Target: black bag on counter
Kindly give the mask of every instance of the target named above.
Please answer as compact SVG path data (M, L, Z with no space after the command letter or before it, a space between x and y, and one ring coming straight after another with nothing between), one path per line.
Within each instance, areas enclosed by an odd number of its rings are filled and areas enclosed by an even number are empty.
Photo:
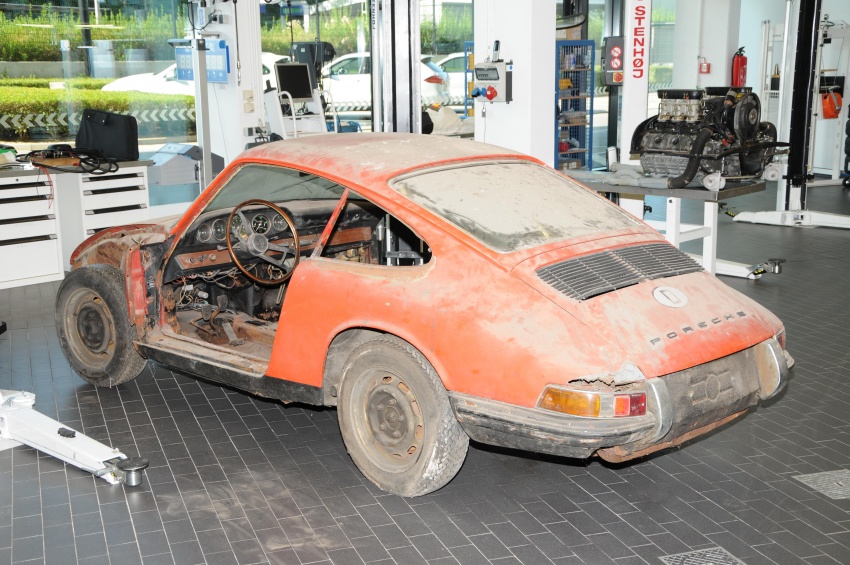
M99 150L106 157L121 161L135 161L139 159L138 129L136 118L132 116L91 109L84 109L80 126L75 143L77 148L94 149Z

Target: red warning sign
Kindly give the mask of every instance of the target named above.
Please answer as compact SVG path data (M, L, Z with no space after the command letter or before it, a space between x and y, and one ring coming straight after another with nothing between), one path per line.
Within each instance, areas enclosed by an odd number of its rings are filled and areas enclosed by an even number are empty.
M614 84L621 84L623 81L624 76L622 72L614 72L612 78Z
M617 70L618 69L622 68L622 61L623 60L618 57L616 58L612 58L609 63L611 69Z
M621 54L622 56L622 48L619 46L614 45L616 46L611 47L610 54L612 58L620 57Z

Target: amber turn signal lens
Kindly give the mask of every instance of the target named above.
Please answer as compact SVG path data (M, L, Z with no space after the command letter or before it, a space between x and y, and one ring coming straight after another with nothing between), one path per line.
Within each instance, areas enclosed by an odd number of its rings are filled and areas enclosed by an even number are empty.
M565 389L553 387L546 387L538 407L572 415L590 417L619 417L642 416L646 414L646 392L633 392L593 391Z
M547 388L540 403L541 408L579 416L598 417L600 412L600 395L592 392L574 391L561 390L552 388Z

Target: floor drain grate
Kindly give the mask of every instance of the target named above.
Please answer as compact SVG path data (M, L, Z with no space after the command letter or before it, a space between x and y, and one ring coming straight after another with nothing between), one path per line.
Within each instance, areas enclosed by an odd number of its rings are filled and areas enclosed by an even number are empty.
M804 475L794 476L794 478L828 497L832 499L846 499L850 498L850 470L842 469L841 470L822 472Z
M704 549L660 557L661 561L667 565L746 565L742 561L733 556L724 549L719 547Z

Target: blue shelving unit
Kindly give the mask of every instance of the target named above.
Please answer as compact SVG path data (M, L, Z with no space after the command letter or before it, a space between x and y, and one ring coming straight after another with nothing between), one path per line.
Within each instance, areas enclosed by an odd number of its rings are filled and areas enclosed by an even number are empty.
M555 168L567 172L572 169L592 169L593 127L593 111L595 42L591 40L575 41L556 41L556 101L557 115L555 123Z

